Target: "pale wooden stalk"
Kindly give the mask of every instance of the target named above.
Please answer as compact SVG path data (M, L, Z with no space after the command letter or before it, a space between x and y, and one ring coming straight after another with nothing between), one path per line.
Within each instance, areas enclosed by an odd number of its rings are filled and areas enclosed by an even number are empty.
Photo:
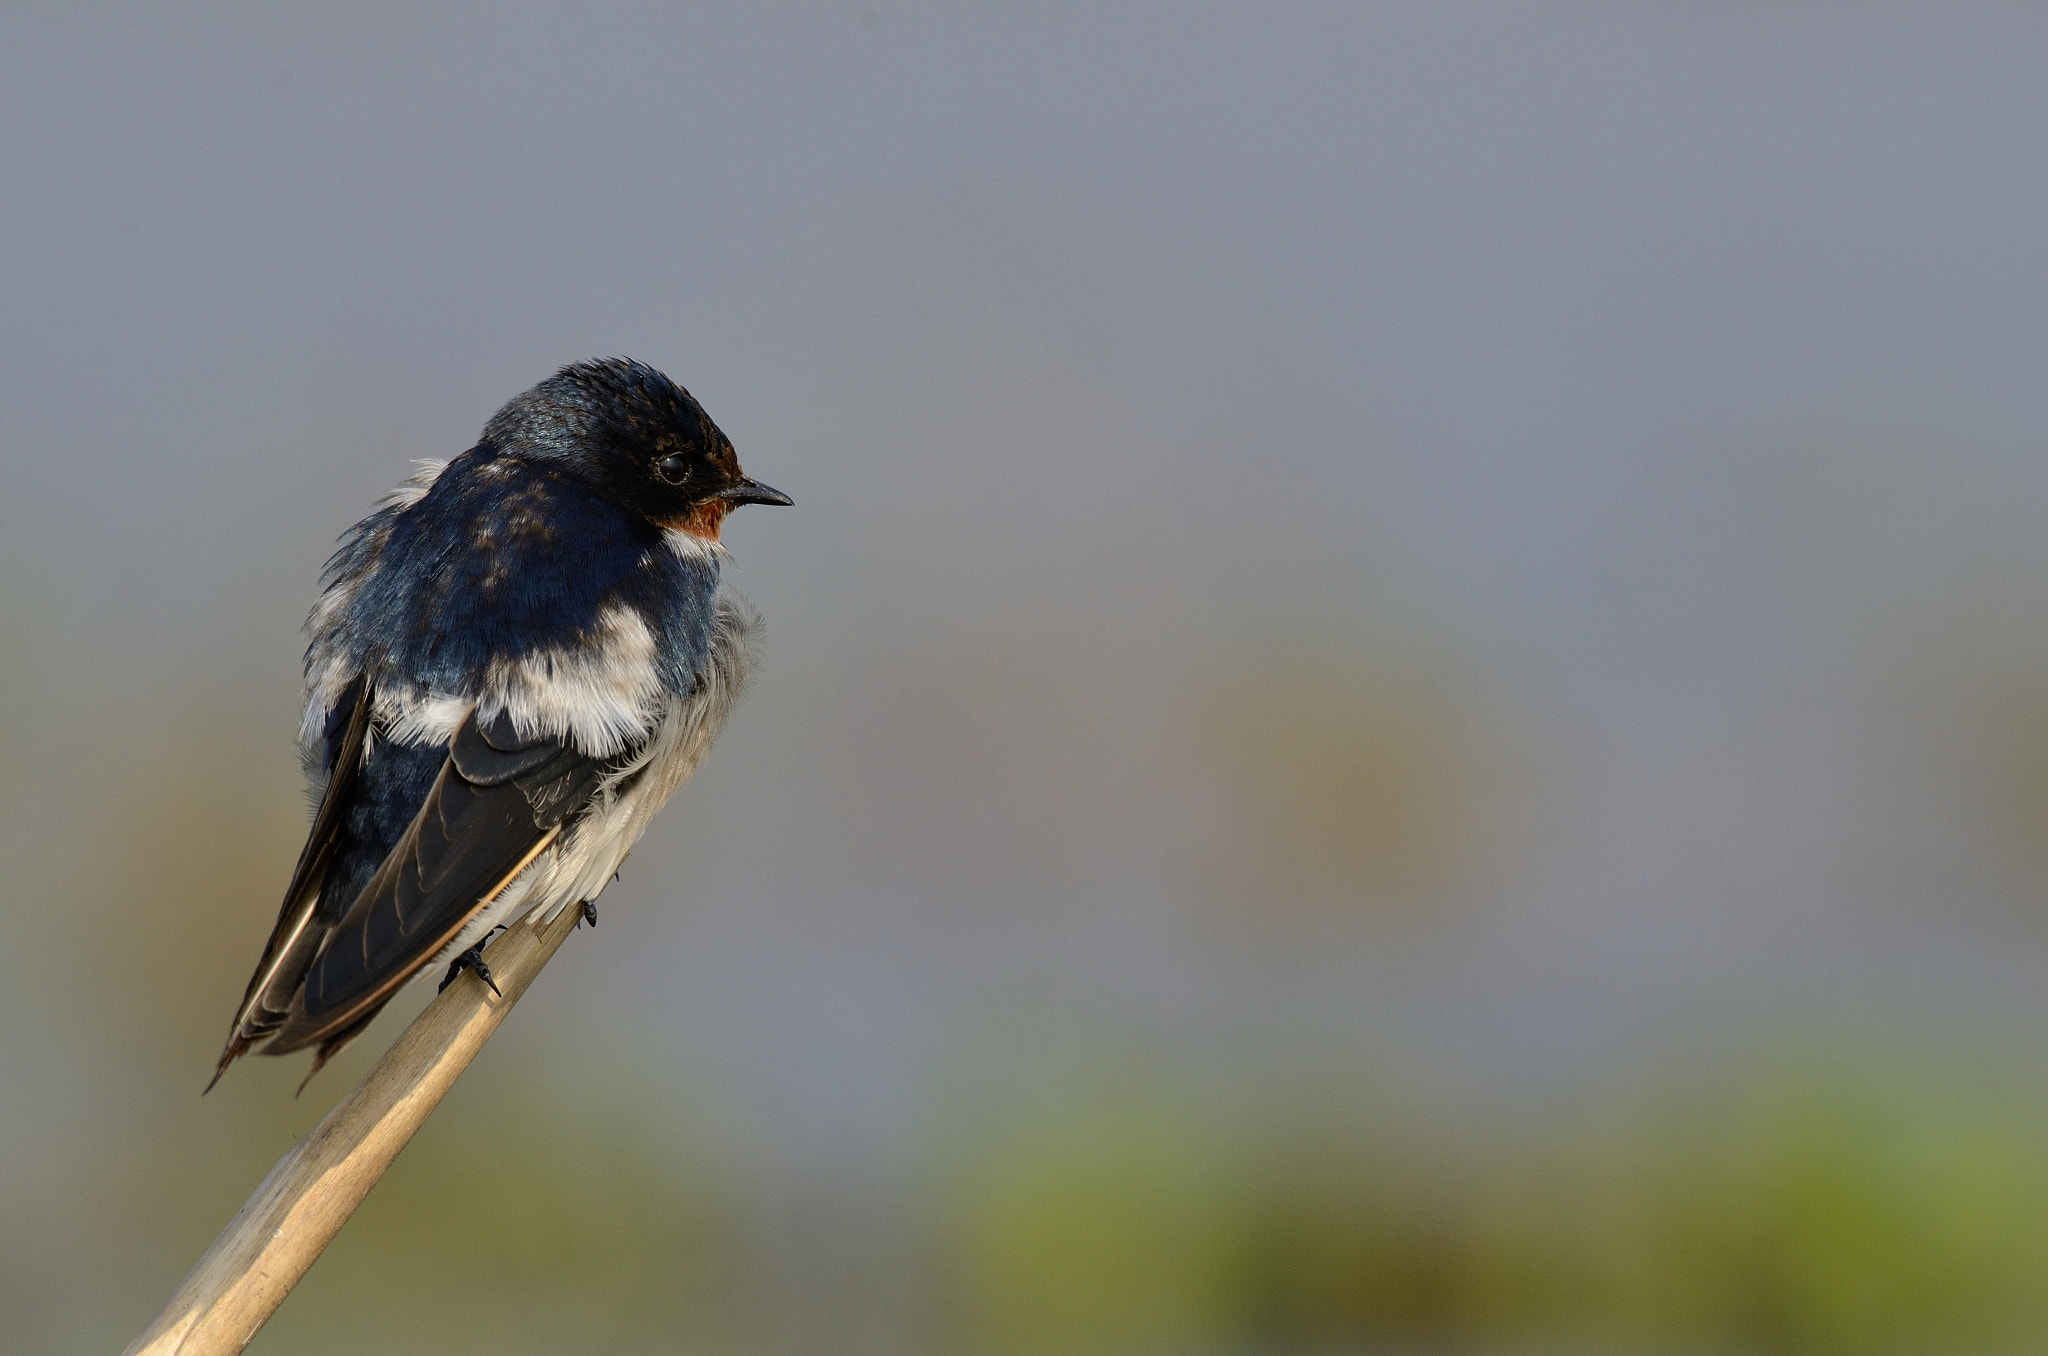
M435 998L356 1087L274 1167L128 1352L126 1356L213 1356L240 1352L292 1290L450 1088L577 923L579 910L571 905L544 927L527 921L509 928L487 951L487 961L504 996L495 995L473 975L466 975Z

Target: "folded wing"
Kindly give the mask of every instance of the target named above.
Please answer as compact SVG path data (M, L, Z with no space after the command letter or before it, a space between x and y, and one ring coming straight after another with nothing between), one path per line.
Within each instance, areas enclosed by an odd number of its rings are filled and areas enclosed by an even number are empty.
M466 924L555 838L592 797L607 772L631 756L597 760L559 738L520 739L503 716L480 729L473 713L458 730L424 803L370 880L336 922L318 921L318 894L361 757L369 702L359 698L279 921L237 1019L221 1068L265 1035L272 1036L262 1053L284 1054L318 1044L323 1061L359 1032L405 982L452 941Z
M278 919L231 1026L231 1033L208 1090L235 1058L283 1024L305 972L331 930L315 920L321 888L338 845L347 808L355 791L370 723L370 708L364 681L359 677L340 696L328 721L327 784L285 895Z

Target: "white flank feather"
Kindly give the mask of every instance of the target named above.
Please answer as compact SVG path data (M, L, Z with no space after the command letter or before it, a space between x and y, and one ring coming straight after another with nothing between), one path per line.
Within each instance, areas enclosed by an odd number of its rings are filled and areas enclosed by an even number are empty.
M463 928L435 960L444 964L501 926L537 910L545 921L566 908L598 897L661 808L698 766L751 676L757 654L760 619L751 606L734 591L720 589L709 660L689 697L666 697L657 725L638 757L608 778L572 826ZM429 965L421 975L438 974L438 966Z

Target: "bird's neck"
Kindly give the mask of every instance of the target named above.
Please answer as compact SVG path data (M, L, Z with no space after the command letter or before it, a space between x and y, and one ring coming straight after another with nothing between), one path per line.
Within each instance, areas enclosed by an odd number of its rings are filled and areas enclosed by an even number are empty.
M732 506L721 500L712 500L696 505L684 514L662 522L663 527L697 537L710 544L719 544L722 522Z

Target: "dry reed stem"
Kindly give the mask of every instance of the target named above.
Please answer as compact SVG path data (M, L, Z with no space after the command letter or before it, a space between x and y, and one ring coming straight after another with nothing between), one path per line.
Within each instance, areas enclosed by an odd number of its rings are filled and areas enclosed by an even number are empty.
M486 952L502 997L495 995L474 974L467 974L436 997L357 1086L275 1166L128 1351L129 1356L227 1356L241 1352L339 1231L576 925L580 911L565 907L545 928L529 920L511 927Z

